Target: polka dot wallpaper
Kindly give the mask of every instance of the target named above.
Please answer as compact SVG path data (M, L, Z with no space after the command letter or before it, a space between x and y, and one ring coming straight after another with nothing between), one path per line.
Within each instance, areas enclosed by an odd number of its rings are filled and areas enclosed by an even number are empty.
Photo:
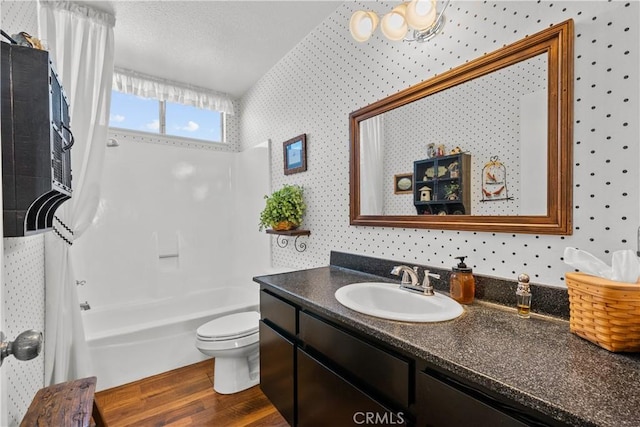
M38 235L25 238L3 238L4 257L3 262L3 306L1 312L4 332L11 341L20 333L29 329L44 331L44 235ZM44 353L35 359L25 362L19 361L12 357L5 360L2 367L6 372L7 378L6 389L8 396L6 412L11 426L18 426L37 391L44 386ZM37 35L36 1L6 1L2 0L0 4L1 28L11 35L23 30L32 35Z
M497 1L453 1L446 13L446 25L441 33L429 42L421 44L388 41L377 31L367 43L357 43L349 36L348 23L351 14L358 9L391 10L392 2L345 2L273 68L242 99L241 136L243 145L252 145L269 138L274 142L272 153L272 188L280 188L284 183L304 185L308 209L303 226L311 231L304 254L292 248L279 249L272 239L274 264L303 268L328 265L330 251L335 250L446 268L454 265L454 256L465 255L476 273L516 280L517 274L529 273L535 282L564 288L564 273L572 270L562 260L564 247L571 246L586 250L608 262L614 250L636 247L636 233L639 221L638 123L639 3L632 1ZM484 54L567 19L575 21L573 236L557 236L349 226L349 161L348 114L355 110ZM282 150L279 143L301 133L307 133L308 171L286 176L282 172Z
M3 301L4 305L2 311L4 332L9 340L14 340L21 332L32 329L44 332L44 307L45 303L44 270L44 238L42 234L24 238L3 238L4 257L3 262ZM8 404L7 411L11 425L18 425L37 391L44 386L44 354L40 354L37 358L26 362L10 357L5 360L2 367L7 373Z

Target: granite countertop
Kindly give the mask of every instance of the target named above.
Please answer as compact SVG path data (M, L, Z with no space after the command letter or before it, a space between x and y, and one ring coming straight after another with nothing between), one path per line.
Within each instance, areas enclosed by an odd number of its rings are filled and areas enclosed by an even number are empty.
M640 354L614 354L570 333L568 321L533 314L529 319L518 318L515 309L479 301L465 307L465 313L457 319L436 323L407 323L382 319L358 313L341 305L334 297L334 292L343 285L365 281L389 281L381 277L333 266L330 266L281 274L256 277L256 281L292 301L385 342L407 353L497 392L524 405L535 409L567 424L579 426L640 426Z

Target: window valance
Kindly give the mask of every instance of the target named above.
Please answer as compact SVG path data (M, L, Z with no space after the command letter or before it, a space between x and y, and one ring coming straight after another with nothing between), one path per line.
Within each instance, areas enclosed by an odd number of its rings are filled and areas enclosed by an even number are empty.
M167 80L120 68L115 68L113 76L113 90L138 96L187 105L193 106L198 108L219 111L230 115L234 114L234 110L232 100L229 95L169 80Z

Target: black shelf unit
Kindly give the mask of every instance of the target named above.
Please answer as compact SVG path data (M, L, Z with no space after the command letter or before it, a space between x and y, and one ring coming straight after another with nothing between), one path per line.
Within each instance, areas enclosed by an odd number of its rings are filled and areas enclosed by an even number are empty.
M414 188L413 192L414 204L418 215L465 215L471 213L470 183L471 155L466 152L452 155L435 157L414 162ZM430 200L422 200L421 191L425 186L431 189ZM454 196L450 195L449 189L454 185L459 187Z
M55 211L63 202L71 197L71 169L70 148L74 141L70 129L69 104L53 67L49 52L1 42L1 118L3 205L3 221L4 237L19 237L33 234L51 229Z

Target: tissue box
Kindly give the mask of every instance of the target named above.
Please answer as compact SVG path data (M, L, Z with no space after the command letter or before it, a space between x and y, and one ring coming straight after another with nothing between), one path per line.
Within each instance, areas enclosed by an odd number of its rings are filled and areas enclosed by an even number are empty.
M569 294L570 308L570 331L612 352L640 352L640 283L629 283L617 282L581 273L566 273L565 276Z

